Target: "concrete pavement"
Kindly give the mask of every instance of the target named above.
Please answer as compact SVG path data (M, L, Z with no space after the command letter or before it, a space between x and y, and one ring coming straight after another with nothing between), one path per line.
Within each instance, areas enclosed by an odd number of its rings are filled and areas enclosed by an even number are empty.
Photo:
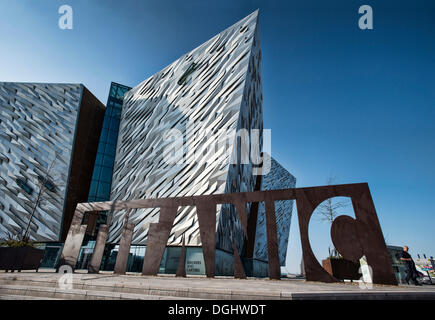
M262 279L249 279L243 280L226 277L209 278L194 276L190 276L186 278L179 278L169 275L165 275L154 277L137 274L115 275L113 273L105 272L98 274L76 273L65 276L48 270L42 270L38 272L5 273L0 271L0 299L8 297L35 297L59 299L220 299L230 300L234 299L245 300L282 299L304 300L320 299L324 300L339 299L426 299L435 300L435 286L426 285L421 287L407 286L393 286L375 285L370 289L361 289L358 283L322 283L291 279L276 280Z

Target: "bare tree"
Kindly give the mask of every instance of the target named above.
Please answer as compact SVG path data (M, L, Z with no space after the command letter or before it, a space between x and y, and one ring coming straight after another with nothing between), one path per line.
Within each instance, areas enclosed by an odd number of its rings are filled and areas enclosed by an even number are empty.
M320 220L328 222L332 225L332 224L334 220L339 214L339 209L345 208L348 207L348 202L341 200L337 200L333 198L328 198L327 200L323 202L316 208L316 212L317 214L320 218ZM335 180L335 177L331 176L327 179L327 185L333 185Z
M334 198L329 198L323 202L316 208L315 212L322 222L323 221L328 222L331 226L336 217L340 215L340 209L344 209L344 208L348 207L348 201L338 200ZM330 247L328 249L330 257L335 257L339 256L339 255L333 246L332 251ZM327 180L327 185L333 185L336 179L336 178L330 175Z
M42 178L42 176L38 177L38 193L35 199L34 203L29 220L22 236L21 240L26 242L29 241L30 236L29 235L29 230L33 219L37 209L41 204L44 199L47 189L55 188L54 184L50 179L50 174L58 158L58 154L56 153L55 157L50 164L48 169Z

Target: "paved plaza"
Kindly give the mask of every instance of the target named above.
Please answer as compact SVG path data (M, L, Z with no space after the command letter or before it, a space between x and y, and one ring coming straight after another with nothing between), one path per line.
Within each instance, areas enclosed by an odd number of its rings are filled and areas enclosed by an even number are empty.
M107 272L98 274L76 273L67 275L57 274L50 270L41 270L38 272L0 273L0 299L100 299L177 299L252 300L275 299L285 300L338 299L428 299L435 300L435 286L425 285L420 287L401 285L397 287L393 286L375 285L371 288L362 289L358 283L329 283L309 282L302 279L284 279L280 280L258 279L239 280L228 277L209 278L193 276L183 278L167 275L163 275L155 277L137 274L117 275Z

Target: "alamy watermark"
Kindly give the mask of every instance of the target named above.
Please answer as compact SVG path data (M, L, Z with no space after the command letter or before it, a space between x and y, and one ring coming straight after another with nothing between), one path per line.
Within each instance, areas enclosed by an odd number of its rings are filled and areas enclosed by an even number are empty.
M215 129L190 121L187 125L184 131L174 128L166 130L163 134L163 160L165 164L172 165L182 165L200 162L206 164L217 163L235 165L252 165L252 175L267 175L271 167L271 129L241 129L237 130L229 129Z
M71 6L64 4L59 7L58 12L61 15L58 20L58 25L60 29L65 30L73 30L73 10ZM358 25L361 30L369 29L369 30L373 29L373 8L369 5L361 5L358 10L358 13L363 15L358 18Z
M59 279L58 282L58 287L62 290L72 290L73 288L73 270L71 266L67 265L63 265L59 267L58 273L63 274Z
M361 30L372 29L373 29L373 10L371 6L367 5L362 5L361 7L360 5L358 12L360 14L364 14L359 18L358 22L358 25Z
M65 29L72 30L73 28L73 10L71 6L69 5L63 5L59 7L58 12L58 13L62 15L59 17L58 24L59 28L63 30L67 30Z

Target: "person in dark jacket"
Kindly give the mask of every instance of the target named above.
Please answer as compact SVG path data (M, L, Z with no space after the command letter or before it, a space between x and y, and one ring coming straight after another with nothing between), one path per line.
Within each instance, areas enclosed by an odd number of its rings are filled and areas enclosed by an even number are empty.
M409 248L405 245L401 254L401 259L404 264L406 268L407 275L405 281L406 279L407 284L409 284L409 280L413 280L412 281L415 285L419 286L422 285L418 282L417 278L418 276L418 272L415 266L415 264L411 256L408 252Z

